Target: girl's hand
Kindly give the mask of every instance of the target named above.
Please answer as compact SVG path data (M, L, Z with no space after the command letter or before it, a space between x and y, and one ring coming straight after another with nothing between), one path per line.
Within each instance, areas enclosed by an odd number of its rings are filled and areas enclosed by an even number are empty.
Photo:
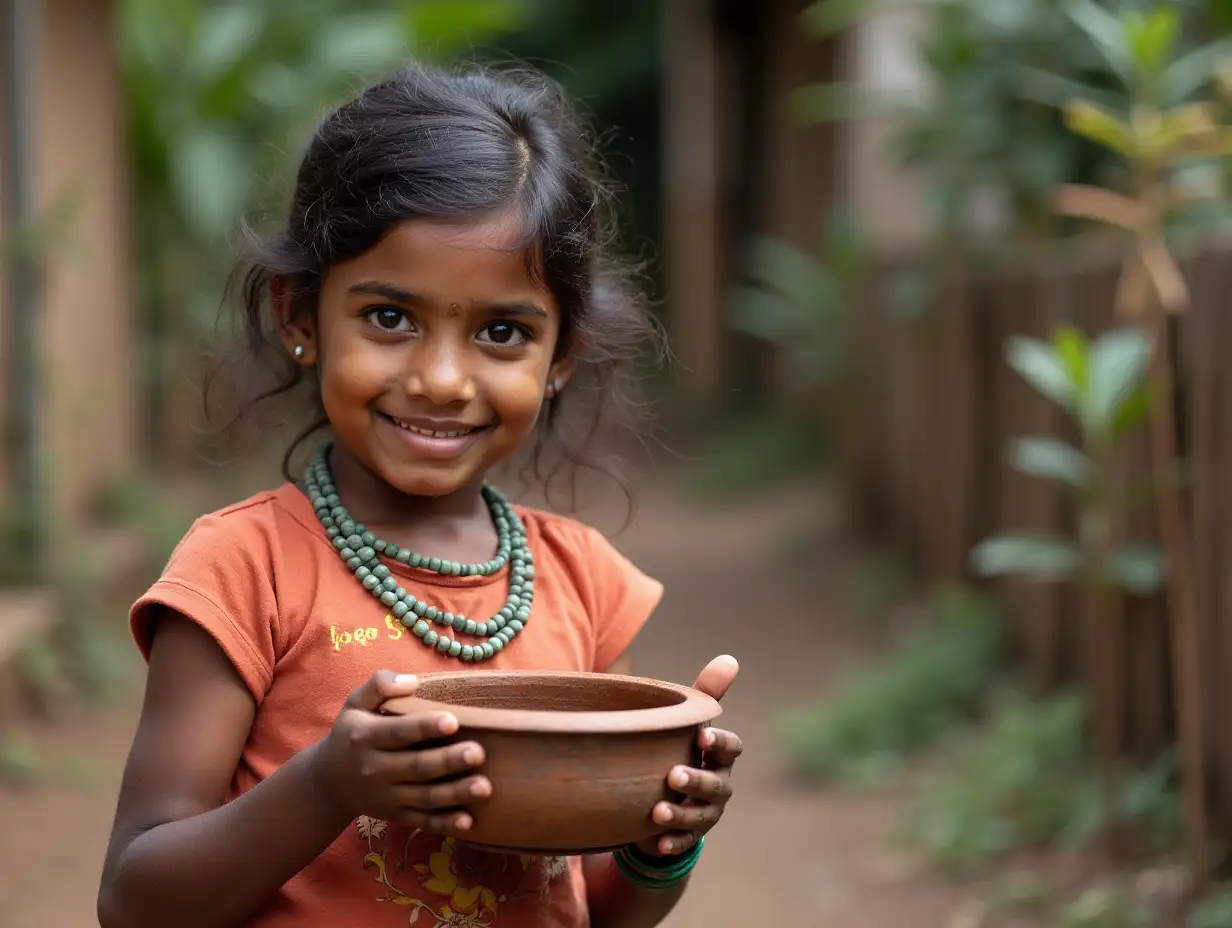
M364 815L448 835L463 833L474 825L471 816L457 807L490 797L492 786L486 777L477 775L437 782L478 767L485 760L482 748L474 742L463 742L442 747L424 745L458 732L458 721L451 713L427 713L416 715L383 715L378 711L389 699L413 694L418 683L413 676L396 676L390 671L380 671L352 694L342 708L329 734L312 748L312 768L324 799L352 819Z
M742 752L742 742L734 733L714 728L706 728L699 733L698 743L703 752L701 768L675 767L668 774L668 784L670 788L687 796L686 802L679 804L664 802L657 804L652 813L653 820L660 824L673 826L671 831L638 844L639 849L648 854L662 856L678 855L687 851L719 821L732 794L731 777L732 767ZM700 674L693 687L717 699L721 699L736 678L739 668L734 658L724 655L712 661Z

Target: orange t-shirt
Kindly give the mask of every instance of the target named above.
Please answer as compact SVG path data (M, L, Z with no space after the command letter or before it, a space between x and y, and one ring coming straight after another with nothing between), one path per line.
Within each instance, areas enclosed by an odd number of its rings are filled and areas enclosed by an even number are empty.
M375 600L342 563L305 497L294 485L288 484L199 519L176 548L160 580L133 606L130 625L141 652L149 658L152 607L164 605L196 622L217 640L249 688L258 709L227 796L230 800L255 786L298 752L325 737L346 697L379 669L417 673L468 667L425 646ZM287 883L251 923L256 928L362 925L366 928L404 928L410 921L427 928L584 928L589 922L580 859L490 855L441 837L362 816L307 868ZM534 616L511 646L477 667L492 669L605 671L625 650L658 603L663 587L631 564L595 530L565 518L519 507L536 565ZM485 617L498 611L508 591L505 572L488 577L449 578L387 561L408 591L443 610Z

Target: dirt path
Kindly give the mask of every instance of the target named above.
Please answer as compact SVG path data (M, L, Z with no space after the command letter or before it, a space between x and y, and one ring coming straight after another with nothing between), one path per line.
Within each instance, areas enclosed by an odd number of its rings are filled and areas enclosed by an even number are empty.
M773 726L776 709L823 687L856 654L842 623L837 620L821 570L801 569L799 552L785 568L790 540L822 510L824 500L795 490L739 507L705 508L685 504L671 484L659 485L641 498L639 518L616 545L667 584L665 604L636 649L637 672L688 683L709 658L728 651L743 664L740 679L726 702L724 722L744 738L748 751L738 770L736 799L710 844L691 890L667 926L800 926L815 928L942 928L964 894L925 875L904 873L885 847L897 811L892 800L860 798L785 785L780 775ZM79 928L95 924L94 896L120 772L136 714L136 694L116 706L42 732L39 739L48 753L74 759L72 782L45 787L37 793L0 792L0 926L7 928Z

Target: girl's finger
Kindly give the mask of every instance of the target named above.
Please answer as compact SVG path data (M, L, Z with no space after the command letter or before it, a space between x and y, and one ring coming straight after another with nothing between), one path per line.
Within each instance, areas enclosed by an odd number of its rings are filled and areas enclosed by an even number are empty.
M403 784L394 788L394 800L402 807L422 811L452 809L491 797L492 789L491 782L484 776L473 776L455 781L422 785Z
M743 749L741 739L732 732L713 728L702 729L699 735L699 745L705 754L705 759L710 766L731 767L741 755Z
M405 809L399 818L401 824L440 835L458 837L464 836L474 823L469 813L462 811L427 813L411 809Z
M731 781L725 776L712 770L702 770L685 767L678 767L672 769L668 779L669 785L678 792L690 797L707 801L725 800L731 796Z
M679 855L692 848L700 836L692 832L670 832L659 837L657 848L659 854L665 856Z
M426 713L421 715L376 717L368 723L367 742L373 747L389 750L404 749L423 742L449 736L457 732L458 724L456 717L449 713Z
M440 748L386 752L390 779L395 782L409 784L429 782L474 769L484 762L484 752L480 745L473 742L465 742Z
M683 805L663 802L656 805L652 815L654 822L663 825L671 825L673 832L696 831L701 830L703 833L717 823L722 813L722 806L705 803Z

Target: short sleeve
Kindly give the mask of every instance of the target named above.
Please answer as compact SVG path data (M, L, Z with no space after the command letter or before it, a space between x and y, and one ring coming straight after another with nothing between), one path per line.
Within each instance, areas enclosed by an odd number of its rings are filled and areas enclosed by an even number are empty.
M272 552L267 535L241 510L205 516L197 520L176 548L161 576L130 610L130 629L143 658L149 659L158 607L166 607L184 616L211 635L235 667L258 705L270 688L276 658L278 612Z
M664 591L662 584L644 573L622 554L597 530L586 528L586 540L588 559L587 567L593 588L595 611L593 616L595 649L594 656L594 671L604 672L625 652L660 602Z

